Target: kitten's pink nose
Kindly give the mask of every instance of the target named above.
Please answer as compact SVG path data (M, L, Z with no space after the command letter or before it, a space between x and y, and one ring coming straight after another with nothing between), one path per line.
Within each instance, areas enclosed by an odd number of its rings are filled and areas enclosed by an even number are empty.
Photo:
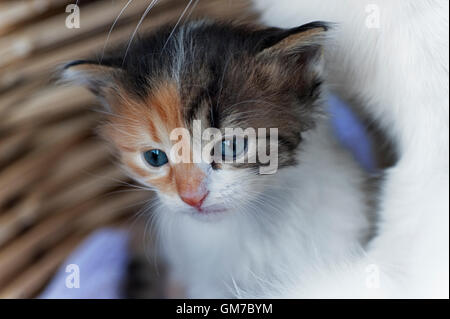
M197 192L193 193L191 192L185 193L181 193L179 194L181 199L187 204L198 209L200 209L204 201L208 195L208 191L205 191L201 192Z
M185 163L187 164L181 163L173 166L174 172L176 185L179 196L185 203L200 210L201 207L209 192L206 187L205 182L205 175L203 171L193 164Z

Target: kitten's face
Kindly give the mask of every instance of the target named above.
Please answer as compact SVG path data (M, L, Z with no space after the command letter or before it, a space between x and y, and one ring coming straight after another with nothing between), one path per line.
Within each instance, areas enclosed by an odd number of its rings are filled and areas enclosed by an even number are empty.
M208 23L191 22L177 28L169 40L172 28L164 28L140 40L127 54L127 58L123 61L123 50L99 63L79 61L67 65L64 71L64 78L85 84L102 100L109 114L102 128L103 135L115 145L125 169L138 181L156 190L163 205L173 210L198 216L224 215L228 212L255 208L269 191L269 185L277 175L260 175L262 164L259 154L263 138L267 144L263 149L270 151L270 137L227 136L227 128L255 129L278 129L278 135L276 160L278 168L296 165L297 152L301 141L301 133L312 128L318 102L320 81L317 69L319 48L318 39L326 27L318 23L290 30L271 29L261 30ZM173 146L187 144L171 136L176 130L183 129L190 134L193 144L200 142L195 136L195 123L201 123L201 132L208 128L216 128L222 135L213 139L209 145L219 146L214 151L214 162L194 161L194 157L202 158L203 148L190 147L186 160L180 163ZM236 162L224 163L218 160L227 156ZM236 163L240 157L245 163Z

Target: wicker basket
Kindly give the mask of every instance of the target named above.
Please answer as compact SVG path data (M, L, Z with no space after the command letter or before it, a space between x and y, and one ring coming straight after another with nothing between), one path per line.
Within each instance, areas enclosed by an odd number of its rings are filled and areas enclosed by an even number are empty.
M73 1L59 0L36 0L0 1L0 298L24 298L36 296L62 262L85 236L97 228L107 225L128 225L150 194L129 187L130 180L112 163L110 153L93 132L100 115L92 111L95 101L89 92L81 88L55 86L50 79L54 68L60 63L89 56L102 51L108 38L107 47L129 38L150 1L133 0L126 8L127 0L107 1L79 1L81 27L72 29L66 27L66 6ZM177 20L185 10L184 17L207 16L215 18L249 18L246 1L203 0L191 2L191 6L185 11L188 0L161 0L152 10L140 27L140 31L145 31L164 23ZM109 30L122 10L112 33L108 36Z

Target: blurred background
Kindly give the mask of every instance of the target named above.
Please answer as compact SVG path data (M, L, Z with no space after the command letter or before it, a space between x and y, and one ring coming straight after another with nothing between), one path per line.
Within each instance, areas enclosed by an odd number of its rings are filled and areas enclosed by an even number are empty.
M55 0L0 0L0 298L63 297L118 297L117 287L107 287L116 290L109 295L102 286L103 295L96 292L95 283L103 266L114 270L114 264L127 263L124 253L117 252L118 246L127 251L125 242L143 243L145 225L148 218L140 213L145 202L151 199L151 194L138 190L113 162L111 154L104 143L95 136L95 129L101 115L93 111L96 102L91 94L83 88L57 86L51 78L58 65L73 60L100 56L103 51L122 41L128 41L151 1L143 0L106 0L78 1L80 24L78 29L76 13L75 1ZM139 29L139 33L146 32L159 25L182 18L207 17L248 21L254 18L245 1L216 0L198 1L176 0L159 0L147 15ZM82 286L90 284L90 294L67 295L64 284L66 259L70 254L85 264L80 267ZM118 229L124 229L135 238L125 240ZM104 283L122 275L106 273ZM84 245L73 255L74 250L84 241ZM59 279L56 271L62 266ZM85 274L97 270L97 275ZM95 236L85 241L95 231ZM53 283L45 289L53 277Z

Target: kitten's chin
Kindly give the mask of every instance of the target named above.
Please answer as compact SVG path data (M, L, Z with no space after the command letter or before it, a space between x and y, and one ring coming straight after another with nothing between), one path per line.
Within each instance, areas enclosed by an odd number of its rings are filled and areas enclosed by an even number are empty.
M230 215L232 211L224 205L220 204L215 204L205 205L199 209L184 204L172 205L173 198L159 197L160 202L162 205L161 209L163 214L165 209L170 210L174 215L180 214L187 217L191 218L195 220L206 222L214 222L219 221L225 219Z
M222 206L216 205L212 205L214 206L210 206L199 208L201 209L191 208L186 211L186 213L187 213L193 218L200 221L205 222L216 222L222 220L227 217L230 213L230 211L226 208Z

